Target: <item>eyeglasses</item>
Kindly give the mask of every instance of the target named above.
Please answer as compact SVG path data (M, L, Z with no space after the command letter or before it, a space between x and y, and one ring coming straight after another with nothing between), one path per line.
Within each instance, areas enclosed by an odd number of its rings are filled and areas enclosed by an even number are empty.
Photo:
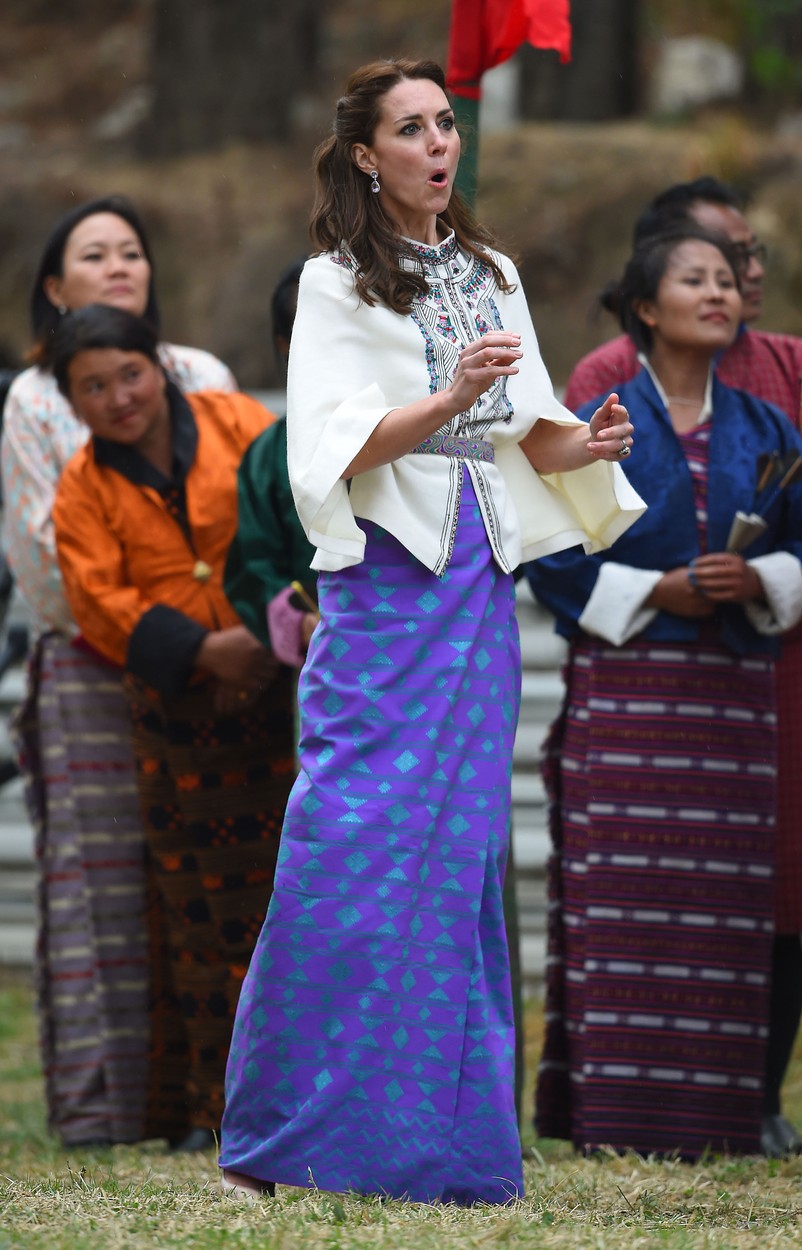
M767 247L763 242L756 242L749 244L744 242L732 243L732 249L740 266L745 269L748 268L749 264L752 259L756 260L761 266L765 266L768 256L768 251Z

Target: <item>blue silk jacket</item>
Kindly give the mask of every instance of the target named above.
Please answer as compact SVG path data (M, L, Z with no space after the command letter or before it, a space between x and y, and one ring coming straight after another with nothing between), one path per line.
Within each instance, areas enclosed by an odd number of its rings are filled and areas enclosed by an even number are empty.
M688 564L700 551L691 476L684 453L665 408L646 369L619 389L620 402L627 407L636 432L633 454L621 463L628 478L649 508L609 549L587 557L579 547L526 564L526 573L535 597L555 615L557 632L569 638L582 633L578 621L591 594L602 562L609 561L641 569L665 571ZM723 385L714 376L713 383L707 507L707 551L724 551L735 511L752 512L757 477L756 462L761 452L802 450L802 441L783 412L746 393ZM747 559L784 549L802 561L802 483L787 488L769 511L767 531L742 553ZM739 604L719 606L715 618L721 643L739 654L777 654L780 641L756 632ZM660 611L639 637L650 640L695 641L703 621ZM582 407L578 415L587 421L606 395Z

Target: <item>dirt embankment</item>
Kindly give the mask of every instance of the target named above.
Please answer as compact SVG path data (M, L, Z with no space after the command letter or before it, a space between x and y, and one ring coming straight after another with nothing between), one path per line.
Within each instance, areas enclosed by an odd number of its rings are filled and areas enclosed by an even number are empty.
M58 213L84 198L117 190L134 197L151 228L167 337L208 347L230 362L245 386L271 386L276 380L270 343L268 305L273 282L287 263L306 249L306 222L311 200L310 157L327 124L327 106L351 64L388 51L444 55L447 7L407 0L405 22L390 1L340 0L329 29L320 100L310 102L305 122L281 148L234 145L218 153L167 162L134 160L127 124L141 106L146 73L148 0L116 0L114 5L61 0L57 22L47 0L6 0L0 46L0 256L0 356L18 361L27 346L27 291L44 237ZM600 126L530 125L484 139L481 149L479 214L517 256L545 357L556 382L563 382L576 358L615 331L608 317L590 317L595 292L619 270L627 254L632 222L645 201L667 184L708 172L737 182L752 191L751 219L771 249L764 326L802 335L802 258L798 235L798 207L802 185L802 135L778 138L727 114L713 112L686 125L660 126L639 122Z

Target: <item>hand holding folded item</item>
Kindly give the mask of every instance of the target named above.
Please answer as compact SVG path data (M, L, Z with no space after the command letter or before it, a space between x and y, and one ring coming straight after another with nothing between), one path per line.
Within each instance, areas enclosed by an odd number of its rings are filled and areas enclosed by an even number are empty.
M754 509L748 514L738 510L733 519L726 547L727 552L741 552L764 533L767 527L765 518L784 490L802 477L802 457L793 451L783 458L776 452L759 457L758 466L759 470Z

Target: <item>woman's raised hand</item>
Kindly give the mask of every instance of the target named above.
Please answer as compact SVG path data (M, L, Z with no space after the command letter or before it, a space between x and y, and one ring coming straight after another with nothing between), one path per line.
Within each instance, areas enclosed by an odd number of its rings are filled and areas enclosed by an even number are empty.
M488 390L497 378L518 374L517 362L523 354L520 348L520 335L504 332L492 331L466 346L461 352L454 378L448 390L456 406L455 414L469 410L481 394Z
M589 422L590 438L586 446L587 451L595 458L613 461L626 458L630 453L633 442L634 428L630 421L627 409L618 402L619 396L615 393L611 393L600 408L595 411Z

